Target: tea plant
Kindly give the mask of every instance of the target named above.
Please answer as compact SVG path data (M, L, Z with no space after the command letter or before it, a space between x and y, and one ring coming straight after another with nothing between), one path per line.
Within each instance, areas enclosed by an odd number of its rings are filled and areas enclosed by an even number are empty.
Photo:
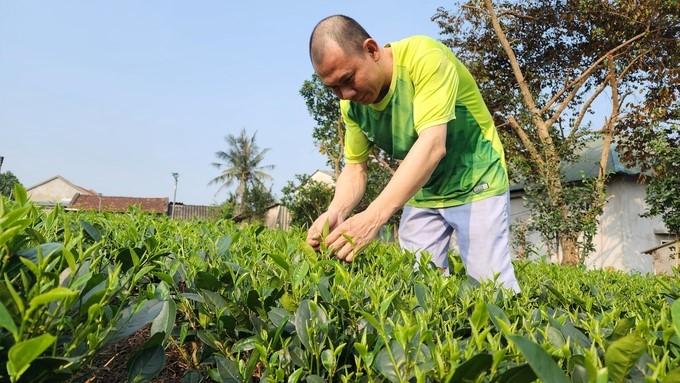
M654 277L602 270L591 271L543 263L517 262L517 273L523 292L519 295L468 279L459 257L450 255L451 277L428 265L427 253L415 268L415 256L394 246L374 242L352 264L336 261L324 247L318 253L304 242L304 232L269 230L256 225L237 226L229 221L187 222L146 215L133 209L122 215L40 210L29 203L19 188L15 201L3 200L0 209L0 250L2 275L0 297L0 381L33 382L81 379L99 351L149 325L150 338L129 359L128 381L149 381L165 367L165 351L173 349L187 366L184 382L382 382L672 382L680 380L680 286L676 277Z

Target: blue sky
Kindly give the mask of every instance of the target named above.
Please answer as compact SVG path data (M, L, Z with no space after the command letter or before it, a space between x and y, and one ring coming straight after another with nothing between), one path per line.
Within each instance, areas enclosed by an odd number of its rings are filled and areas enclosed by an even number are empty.
M244 129L255 134L260 148L269 148L264 164L274 164L272 189L279 198L281 188L298 173L310 173L327 166L313 144L311 134L314 124L298 91L312 73L307 51L308 37L316 22L327 15L342 13L356 18L380 44L416 34L438 37L438 28L430 19L440 5L453 8L453 2L441 0L321 1L194 1L144 0L18 1L0 0L0 155L5 157L1 172L11 171L26 188L57 175L108 196L172 197L174 184L173 172L179 173L177 201L192 204L208 204L224 202L227 193L207 183L220 172L210 164L216 161L215 151L227 149L224 137Z

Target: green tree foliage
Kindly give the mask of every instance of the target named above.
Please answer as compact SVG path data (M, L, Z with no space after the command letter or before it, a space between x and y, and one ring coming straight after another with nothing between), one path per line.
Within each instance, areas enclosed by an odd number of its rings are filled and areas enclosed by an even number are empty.
M263 222L265 218L268 209L276 203L276 199L272 193L271 188L267 188L261 184L256 184L246 190L243 206L239 208L236 194L230 192L224 202L218 206L219 217L227 219L231 219L239 221L254 221Z
M652 145L655 156L659 159L652 168L653 175L647 188L647 192L645 200L649 207L648 211L643 215L648 217L653 216L660 215L670 232L680 236L680 138L676 136L673 138L661 137L654 140Z
M215 153L219 161L211 164L221 170L220 174L209 182L209 184L219 184L218 194L223 188L236 184L236 189L234 202L236 207L237 214L248 212L246 196L257 188L256 194L264 188L263 182L272 178L266 171L273 169L275 165L261 165L269 148L260 150L256 143L256 133L249 137L244 127L238 136L229 134L225 138L227 145L227 151L219 151Z
M612 143L616 141L624 159L630 161L645 159L648 153L638 149L643 145L639 132L657 123L668 129L678 119L679 73L676 68L680 58L678 46L679 2L672 0L615 1L593 0L573 1L567 0L485 1L469 2L452 11L441 8L433 18L441 28L446 42L468 66L475 77L503 138L514 179L529 185L527 197L537 229L547 238L559 241L564 263L578 263L592 245L588 241L604 203L604 188L607 175L603 166L595 182L570 184L563 178L564 169L572 163L587 140L597 138L602 142L600 163L606 164ZM595 112L605 118L601 125L592 117ZM584 205L583 197L592 196Z
M331 166L337 178L343 166L344 136L344 128L340 111L339 100L331 90L323 84L318 75L313 74L311 80L305 80L301 89L300 93L305 100L308 110L310 114L317 124L312 133L315 145L319 148L320 153L327 157L327 165Z
M317 181L306 175L298 174L295 176L297 181L289 181L282 190L283 196L281 199L281 203L288 208L291 218L291 224L303 228L307 229L315 219L325 211L332 200L335 188L322 182Z
M22 185L21 184L18 179L11 171L6 171L8 172L0 173L0 195L9 197L11 195L15 185L16 184Z
M263 221L265 217L267 210L275 204L276 200L272 193L271 188L267 188L261 184L256 184L246 190L244 201L244 213L250 216L252 220Z

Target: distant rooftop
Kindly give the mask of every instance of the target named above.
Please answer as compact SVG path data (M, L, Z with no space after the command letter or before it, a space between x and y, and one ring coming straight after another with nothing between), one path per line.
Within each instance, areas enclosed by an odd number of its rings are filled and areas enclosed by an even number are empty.
M578 181L584 178L595 178L599 176L600 161L603 143L602 140L597 140L589 141L580 152L578 161L574 163L564 165L564 175L567 181ZM609 154L605 169L606 174L623 174L636 175L640 174L640 169L626 166L621 161L613 143L609 149ZM511 191L523 190L525 184L521 181L515 183L511 183L510 188Z

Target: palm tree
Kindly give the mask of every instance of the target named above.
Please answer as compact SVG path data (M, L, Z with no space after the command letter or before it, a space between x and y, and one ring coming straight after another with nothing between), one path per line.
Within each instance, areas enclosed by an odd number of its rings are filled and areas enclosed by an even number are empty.
M211 180L208 184L221 184L216 194L224 188L237 184L236 195L236 204L238 213L242 212L246 191L255 186L262 185L264 180L272 179L272 177L264 171L273 169L275 165L260 165L269 149L268 147L260 151L255 142L256 132L249 138L244 127L239 136L230 135L224 136L228 147L227 151L219 151L215 153L220 162L215 162L211 164L222 171L220 175Z

